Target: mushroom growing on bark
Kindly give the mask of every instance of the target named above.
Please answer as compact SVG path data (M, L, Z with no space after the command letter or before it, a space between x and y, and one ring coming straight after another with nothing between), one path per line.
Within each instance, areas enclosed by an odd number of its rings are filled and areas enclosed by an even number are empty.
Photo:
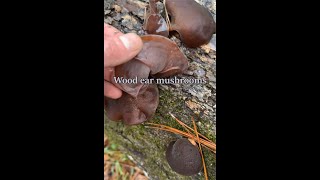
M119 66L115 67L114 74L113 76L117 78L132 79L137 77L137 83L127 84L129 83L117 83L112 77L112 83L116 86L136 98L141 88L144 84L139 81L142 79L146 79L150 76L157 77L167 77L184 72L188 67L188 61L186 57L180 50L176 44L167 38L159 35L146 35L141 37L143 44L143 48L139 54L132 60Z
M197 147L192 144L188 139L184 138L173 141L169 144L169 145L166 151L166 158L169 165L172 169L174 171L182 175L189 176L194 175L200 172L203 166L202 161L201 155Z
M159 0L150 0L149 8L145 24L147 32L160 35L147 35L141 36L143 43L143 48L139 54L130 61L121 65L114 67L112 72L111 83L116 86L124 92L123 96L116 100L105 98L105 105L108 118L116 121L122 120L125 124L138 124L150 119L155 112L158 105L159 97L157 86L154 84L146 84L139 81L143 79L154 78L164 78L183 73L188 67L188 62L187 58L180 50L174 42L167 38L167 25L159 10L156 5ZM191 48L200 46L208 43L215 32L215 23L212 15L207 9L193 0L167 0L165 3L166 10L171 19L170 20L169 30L178 32L181 39L184 44ZM122 79L135 79L136 83L119 83L113 78Z
M159 0L149 0L149 3L148 10L146 13L145 21L144 24L144 28L147 32L148 34L152 34L161 35L167 37L169 36L169 29L167 25L167 23L160 13L159 9L157 7L157 2L159 2Z
M208 43L212 37L216 30L216 24L211 14L205 7L200 5L200 4L193 0L167 0L165 5L166 5L167 10L170 17L170 31L176 31L178 32L183 43L187 46L191 48L198 47Z
M157 86L154 84L149 85L145 85L141 90L137 97L133 97L125 92L119 99L111 99L105 97L105 109L107 112L107 117L114 121L122 121L128 125L132 125L139 124L149 119L155 112L159 102L159 95Z
M155 34L164 36L168 37L170 32L176 31L179 35L179 37L184 44L188 47L193 48L209 43L212 36L216 31L216 24L213 17L209 11L203 6L193 0L169 0L165 1L166 13L168 14L170 22L166 22L165 18L161 15L156 5L159 0L150 0L144 23L144 28L148 34Z
M122 120L125 124L131 125L135 124L139 124L151 118L155 112L159 101L159 93L156 84L147 84L139 81L142 79L148 79L150 76L155 77L168 77L185 71L188 67L188 61L185 55L180 50L176 44L165 37L158 35L146 35L141 37L143 44L143 48L139 54L134 59L127 62L114 68L112 73L111 82L112 83L119 88L124 91L123 96L115 100L107 98L105 100L105 105L106 113L109 119L116 121ZM122 83L116 82L114 78L134 79L137 78L137 83Z

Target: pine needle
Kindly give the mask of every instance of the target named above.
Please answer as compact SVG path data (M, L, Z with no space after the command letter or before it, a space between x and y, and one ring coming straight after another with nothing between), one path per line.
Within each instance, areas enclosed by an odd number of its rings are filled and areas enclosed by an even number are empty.
M170 115L181 125L194 132L194 129L193 129L181 121L177 118L171 113L169 112ZM198 133L201 137L209 141L210 141L208 138L203 135L199 133Z
M190 127L188 126L181 121L176 118L173 114L169 112L169 113L172 117L173 118L186 130L189 134L192 134L189 130L188 128Z
M199 136L197 129L197 127L193 118L192 116L192 120L194 128L195 133L197 138L199 149L202 159L203 166L204 170L204 175L206 180L208 180L208 176L206 168L206 166L202 150Z
M171 24L168 14L166 7L166 0L163 1L164 7L166 18L167 26L169 29L170 32L171 28Z
M211 141L206 137L198 132L196 124L193 117L191 117L193 128L190 127L181 121L177 118L171 113L169 111L169 113L173 119L174 119L183 127L186 132L182 131L172 127L164 125L152 123L145 123L150 126L146 126L147 128L151 128L165 131L180 135L190 139L197 142L198 144L198 148L201 155L204 172L205 180L208 180L208 175L204 157L202 149L202 146L209 149L210 150L215 153L216 153L216 144Z
M194 135L190 134L187 133L177 129L164 125L152 123L145 123L152 126L147 126L147 128L152 128L167 131L173 133L178 134L185 137L196 140L195 139L197 138ZM200 143L213 152L216 153L216 145L214 143L204 139L200 138Z

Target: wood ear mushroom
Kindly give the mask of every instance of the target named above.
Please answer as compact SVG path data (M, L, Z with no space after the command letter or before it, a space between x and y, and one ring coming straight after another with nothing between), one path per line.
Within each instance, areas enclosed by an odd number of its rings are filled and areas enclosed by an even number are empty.
M150 84L152 85L147 85L142 88L137 97L134 97L124 92L121 98L115 99L105 98L105 109L107 113L108 118L114 121L120 121L122 120L125 124L129 125L133 125L142 123L147 120L150 119L155 112L159 102L159 94L157 86L154 84Z
M172 141L169 145L166 151L166 158L169 165L172 169L174 171L182 175L189 176L199 173L203 167L201 155L197 147L190 143L186 138L181 138L183 139L179 139L176 141Z
M212 37L212 36L216 31L216 24L210 12L206 8L202 6L198 3L193 0L168 0L165 4L169 15L171 18L170 31L176 31L178 32L183 43L187 46L193 48L203 45L208 43Z
M146 11L146 16L144 24L144 28L147 32L149 34L161 35L165 37L168 37L169 35L169 26L168 28L167 23L165 20L162 16L160 12L157 8L156 3L160 1L158 0L149 0L149 4L147 12Z
M155 112L159 101L159 94L156 84L146 84L141 82L141 80L151 78L164 78L183 73L188 67L188 61L186 57L174 42L167 38L169 30L178 32L182 42L188 47L194 48L208 43L215 32L216 26L212 15L207 9L193 0L169 0L165 1L165 6L168 14L171 18L170 22L165 21L156 5L159 0L149 0L149 7L145 21L145 27L149 35L140 36L143 42L143 49L136 57L124 64L114 67L112 77L110 82L124 92L121 98L114 100L105 98L105 106L109 119L117 121L121 120L127 124L138 124L150 119ZM136 83L119 83L113 78L124 79L136 79ZM170 23L168 28L168 23Z
M155 4L160 0L150 0L144 24L144 29L150 34L156 34L168 37L170 32L176 31L179 35L179 37L184 44L188 47L193 48L209 43L211 39L213 34L216 33L216 24L210 12L203 6L193 0L169 0L165 1L166 12L170 18L170 22L166 22L166 21L160 13Z
M139 81L142 79L147 79L150 75L154 77L167 77L181 73L185 71L188 67L188 61L186 57L180 50L176 44L167 38L159 35L145 35L140 37L144 43L142 49L138 55L134 59L116 67L115 68L113 76L117 78L131 79L137 77L138 80L137 83L131 84L118 84L112 77L112 83L116 86L136 98L143 84Z
M165 37L158 35L146 35L141 37L143 44L143 48L139 54L134 59L115 67L113 72L112 83L119 88L124 91L123 96L115 100L107 98L105 100L105 108L109 119L116 121L122 120L124 123L129 125L138 124L150 119L155 112L159 101L159 95L157 87L155 84L146 84L139 81L142 79L148 79L150 76L155 77L168 77L179 73L183 73L188 67L188 61L185 55L180 50L177 45ZM129 83L117 83L114 78L133 79L137 77L137 83L127 84Z

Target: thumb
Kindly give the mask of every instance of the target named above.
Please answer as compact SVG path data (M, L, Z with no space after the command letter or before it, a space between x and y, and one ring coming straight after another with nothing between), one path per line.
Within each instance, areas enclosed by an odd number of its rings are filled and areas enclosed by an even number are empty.
M124 63L130 60L136 56L141 50L143 45L141 38L137 35L133 33L123 34L120 32L116 30L110 31L111 28L109 28L109 32L105 30L104 47L104 65L108 67L113 67Z

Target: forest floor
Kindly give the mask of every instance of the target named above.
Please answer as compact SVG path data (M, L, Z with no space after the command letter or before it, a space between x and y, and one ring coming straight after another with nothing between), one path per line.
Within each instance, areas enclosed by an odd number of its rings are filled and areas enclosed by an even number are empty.
M105 136L104 143L104 180L148 180L148 178L144 175L143 171L132 162L125 153L119 151L116 144L111 143L110 144L107 136Z

